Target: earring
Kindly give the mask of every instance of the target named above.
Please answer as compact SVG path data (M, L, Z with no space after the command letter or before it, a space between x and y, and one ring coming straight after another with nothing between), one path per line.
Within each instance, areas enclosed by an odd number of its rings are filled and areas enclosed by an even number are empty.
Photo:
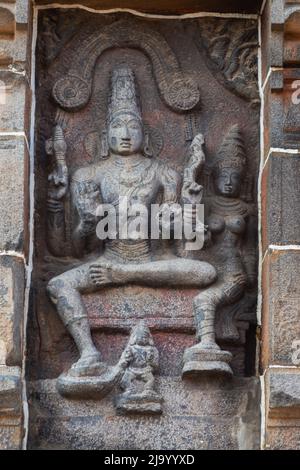
M107 134L106 130L103 130L101 134L101 150L100 154L103 159L107 158L109 155L108 143Z
M145 133L144 142L144 153L147 157L152 158L153 156L153 151L152 146L150 141L150 137L148 133Z

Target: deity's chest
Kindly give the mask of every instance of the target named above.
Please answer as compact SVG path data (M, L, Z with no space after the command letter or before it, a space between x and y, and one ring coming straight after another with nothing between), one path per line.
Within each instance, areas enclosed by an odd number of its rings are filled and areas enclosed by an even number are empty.
M216 214L212 214L209 218L208 222L210 231L215 234L219 234L223 232L226 232L237 235L240 235L244 233L246 226L246 221L244 216L238 215L233 215L235 214L225 216Z
M113 167L107 171L101 183L101 197L103 203L118 204L120 200L126 198L127 205L138 204L143 204L146 206L156 201L160 185L156 174L153 168L141 168L131 170Z

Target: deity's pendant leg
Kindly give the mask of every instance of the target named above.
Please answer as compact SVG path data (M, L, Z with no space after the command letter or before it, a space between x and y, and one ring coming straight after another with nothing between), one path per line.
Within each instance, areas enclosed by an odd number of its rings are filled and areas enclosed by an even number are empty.
M233 374L232 370L229 364L232 358L232 354L230 352L221 350L215 341L215 312L216 308L214 304L210 301L208 296L205 296L200 302L195 304L195 313L197 328L197 336L201 341L197 344L185 350L183 360L184 364L182 372L182 378L200 376L232 376Z

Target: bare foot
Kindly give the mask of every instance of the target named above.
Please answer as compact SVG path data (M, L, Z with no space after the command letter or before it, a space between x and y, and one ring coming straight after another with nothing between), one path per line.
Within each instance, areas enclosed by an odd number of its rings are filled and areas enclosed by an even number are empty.
M90 266L89 272L92 283L99 287L101 286L117 284L124 284L127 280L126 272L125 268L121 265L117 265L104 261L102 262L96 263Z

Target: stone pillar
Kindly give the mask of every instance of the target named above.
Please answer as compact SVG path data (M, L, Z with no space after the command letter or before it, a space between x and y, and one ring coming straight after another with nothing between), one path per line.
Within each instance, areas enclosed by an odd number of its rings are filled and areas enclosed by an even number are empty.
M264 103L263 108L263 132L261 177L262 291L262 343L261 366L263 377L264 392L263 447L273 449L294 449L300 447L300 279L300 151L299 147L300 135L300 56L299 48L300 32L300 1L275 0L266 2L262 17L262 63L261 78Z
M22 376L24 329L24 307L26 300L26 274L28 263L29 218L28 214L29 200L29 131L31 92L30 87L30 53L31 41L30 2L26 0L3 0L0 7L0 205L1 209L0 226L0 449L20 449L24 435L23 398L24 394Z

